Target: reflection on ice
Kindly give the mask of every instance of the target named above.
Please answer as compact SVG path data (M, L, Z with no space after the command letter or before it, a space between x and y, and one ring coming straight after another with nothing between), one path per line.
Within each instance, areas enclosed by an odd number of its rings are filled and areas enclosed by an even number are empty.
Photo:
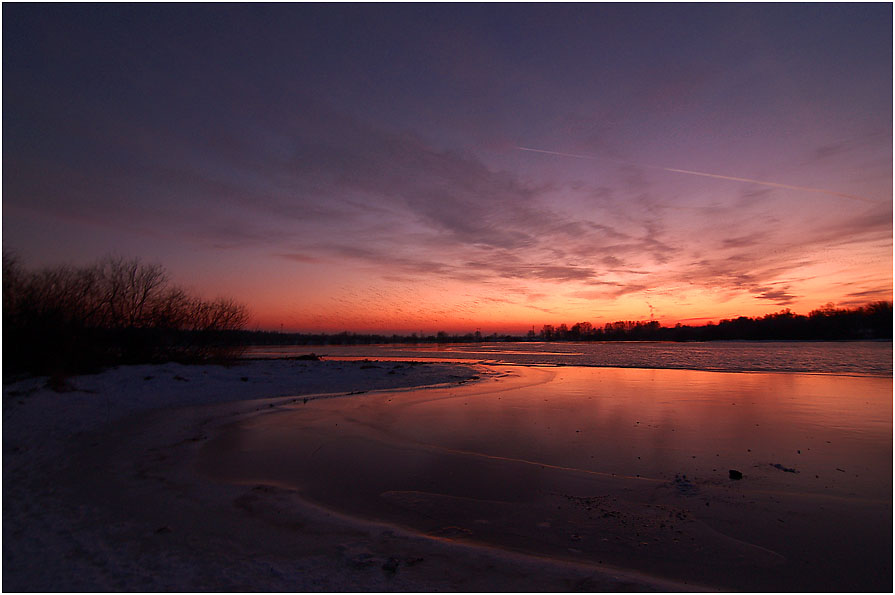
M299 404L237 423L203 448L200 466L204 472L223 481L288 485L313 502L351 515L397 524L437 538L468 540L517 551L638 570L658 576L729 589L829 590L837 587L870 591L882 584L863 569L876 567L883 578L891 576L892 380L887 378L604 368L511 368L507 377L470 386L371 395ZM744 478L731 480L730 470L740 470ZM835 569L825 561L837 558Z
M330 358L361 359L400 359L446 361L482 360L492 363L501 363L652 368L727 371L773 371L860 375L892 377L892 342L716 342L702 343L616 342L499 343L378 345L336 345L314 346L313 350ZM311 348L307 346L267 346L250 348L248 357L277 357L306 354Z

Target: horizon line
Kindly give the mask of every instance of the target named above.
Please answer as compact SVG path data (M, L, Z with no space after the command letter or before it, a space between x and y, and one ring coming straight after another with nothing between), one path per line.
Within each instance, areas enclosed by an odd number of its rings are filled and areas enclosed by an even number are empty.
M432 331L398 331L385 329L373 330L354 330L344 329L336 331L318 330L284 330L282 326L265 328L243 329L243 332L277 333L281 334L334 335L340 334L398 336L406 337L415 336L435 336L443 332L455 336L474 335L478 329L483 336L501 335L506 336L523 336L530 331L540 332L545 326L550 326L555 330L564 325L569 329L578 324L588 324L594 329L602 329L609 325L617 323L630 323L641 324L655 322L659 323L660 328L673 328L678 324L695 328L712 324L744 318L755 320L787 313L795 317L810 318L811 312L824 311L826 303L803 314L792 311L788 308L751 316L741 315L680 318L668 317L674 322L665 322L651 318L613 320L600 323L592 323L588 321L579 321L571 324L563 322L519 325L520 329L523 325L527 330L509 331L481 331L481 324L470 330L447 330L443 328ZM833 306L833 312L854 312L865 309L874 304L884 303L891 309L893 305L893 299L870 300L862 305L850 306ZM690 321L707 321L700 325L682 324Z

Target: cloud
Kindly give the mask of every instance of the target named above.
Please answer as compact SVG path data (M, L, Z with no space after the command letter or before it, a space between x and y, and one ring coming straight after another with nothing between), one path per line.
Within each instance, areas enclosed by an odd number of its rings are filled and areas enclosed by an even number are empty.
M872 289L856 292L848 293L846 297L855 298L862 298L866 299L871 298L875 298L880 299L880 296L888 296L890 300L892 293L892 286L881 286Z
M760 232L753 233L732 238L726 238L722 240L722 248L740 248L751 247L759 245L766 245L767 234Z
M390 167L401 175L381 179L378 172L354 173L347 182L336 177L335 187L372 197L374 207L425 226L410 248L397 237L388 239L389 251L343 250L336 254L414 277L434 276L474 283L519 280L581 285L596 288L576 291L571 296L587 299L614 299L637 292L680 284L753 296L757 299L787 306L800 298L790 285L772 284L805 277L799 271L812 263L799 255L839 243L863 242L869 237L883 238L892 231L885 206L817 226L795 239L788 231L789 223L773 219L768 211L774 204L754 199L745 205L737 201L703 208L703 215L691 219L691 227L677 231L651 209L635 210L624 204L632 188L620 192L611 224L588 220L573 220L542 204L553 188L527 185L506 172L493 172L472 156L439 151L414 137L382 135L390 156L416 154L407 163L393 162ZM704 251L701 259L687 262L682 247L697 241L708 242L717 237L717 250ZM658 204L648 194L636 193L632 203L646 206ZM737 221L738 235L724 237L725 220ZM751 220L760 221L764 228L750 232ZM757 197L764 199L774 190L759 190ZM450 180L459 177L465 181L452 189ZM309 248L325 252L330 248L318 245ZM741 209L751 209L755 214L745 215ZM325 165L317 164L316 171L324 171Z
M653 286L645 284L613 282L598 282L590 282L588 285L603 287L602 289L588 289L570 292L568 295L575 298L598 301L605 300L614 300L626 295L639 293L650 289Z
M814 150L813 154L814 160L822 160L845 152L850 149L850 144L846 141L840 141L820 146Z
M804 192L820 193L847 199L871 203L878 203L879 201L862 196L840 192L836 190L794 185L772 181L766 181L749 178L671 167L626 163L616 160L587 155L574 154L526 147L516 146L518 150L579 159L612 161L623 164L622 169L626 171L625 179L630 188L642 188L648 185L643 179L642 170L647 168L660 170L673 173L747 183L774 188L793 190Z
M771 301L776 303L779 305L788 305L795 301L799 296L788 293L789 286L780 289L762 288L757 291L762 292L755 296L761 299Z
M834 246L891 241L891 203L852 210L843 215L819 213L809 228L777 206L781 187L737 188L699 204L680 200L649 178L650 169L616 161L603 177L567 185L491 166L474 153L448 149L420 135L374 125L298 92L271 98L249 90L229 95L204 118L185 113L169 122L132 119L121 113L96 114L97 123L72 123L66 128L77 148L106 147L89 163L55 162L46 167L32 155L9 153L3 206L31 209L141 233L186 237L213 249L263 248L274 257L306 264L347 263L395 281L438 279L506 287L519 283L567 285L575 298L612 300L652 288L695 287L785 304L798 300L800 269L811 263L806 254ZM564 204L567 193L574 193L586 206ZM681 169L682 173L719 176Z
M595 271L589 268L570 266L521 266L510 269L504 272L504 276L508 278L529 278L552 281L578 281L592 279L595 275Z
M304 264L317 264L325 261L320 258L306 255L302 254L295 253L293 254L279 254L278 256L284 259Z

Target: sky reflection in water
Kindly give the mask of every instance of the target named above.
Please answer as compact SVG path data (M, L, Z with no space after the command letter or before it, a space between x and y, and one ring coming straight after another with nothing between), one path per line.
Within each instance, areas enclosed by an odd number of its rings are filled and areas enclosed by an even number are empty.
M466 386L297 403L271 415L262 415L237 424L204 447L199 467L214 478L243 483L268 483L294 488L311 501L353 515L395 523L433 536L475 541L533 553L628 566L665 576L727 587L822 588L829 580L852 581L861 564L891 564L891 553L892 380L888 378L607 368L504 368L510 376ZM826 536L836 534L846 543L872 544L875 553L841 551ZM817 567L820 559L833 553L839 558L838 580ZM693 567L692 561L705 547L714 552L708 566ZM742 471L744 480L729 480L729 469ZM722 567L728 579L717 578Z

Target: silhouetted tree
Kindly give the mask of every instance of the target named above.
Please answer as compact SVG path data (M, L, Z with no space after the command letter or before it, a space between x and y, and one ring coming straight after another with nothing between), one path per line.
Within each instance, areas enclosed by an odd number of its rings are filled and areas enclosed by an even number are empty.
M45 373L90 370L104 365L182 359L203 359L233 357L231 333L244 327L247 317L245 306L224 298L208 301L191 297L170 282L162 266L110 257L94 265L80 268L62 266L30 272L24 270L14 255L3 253L3 305L4 373L24 371Z

